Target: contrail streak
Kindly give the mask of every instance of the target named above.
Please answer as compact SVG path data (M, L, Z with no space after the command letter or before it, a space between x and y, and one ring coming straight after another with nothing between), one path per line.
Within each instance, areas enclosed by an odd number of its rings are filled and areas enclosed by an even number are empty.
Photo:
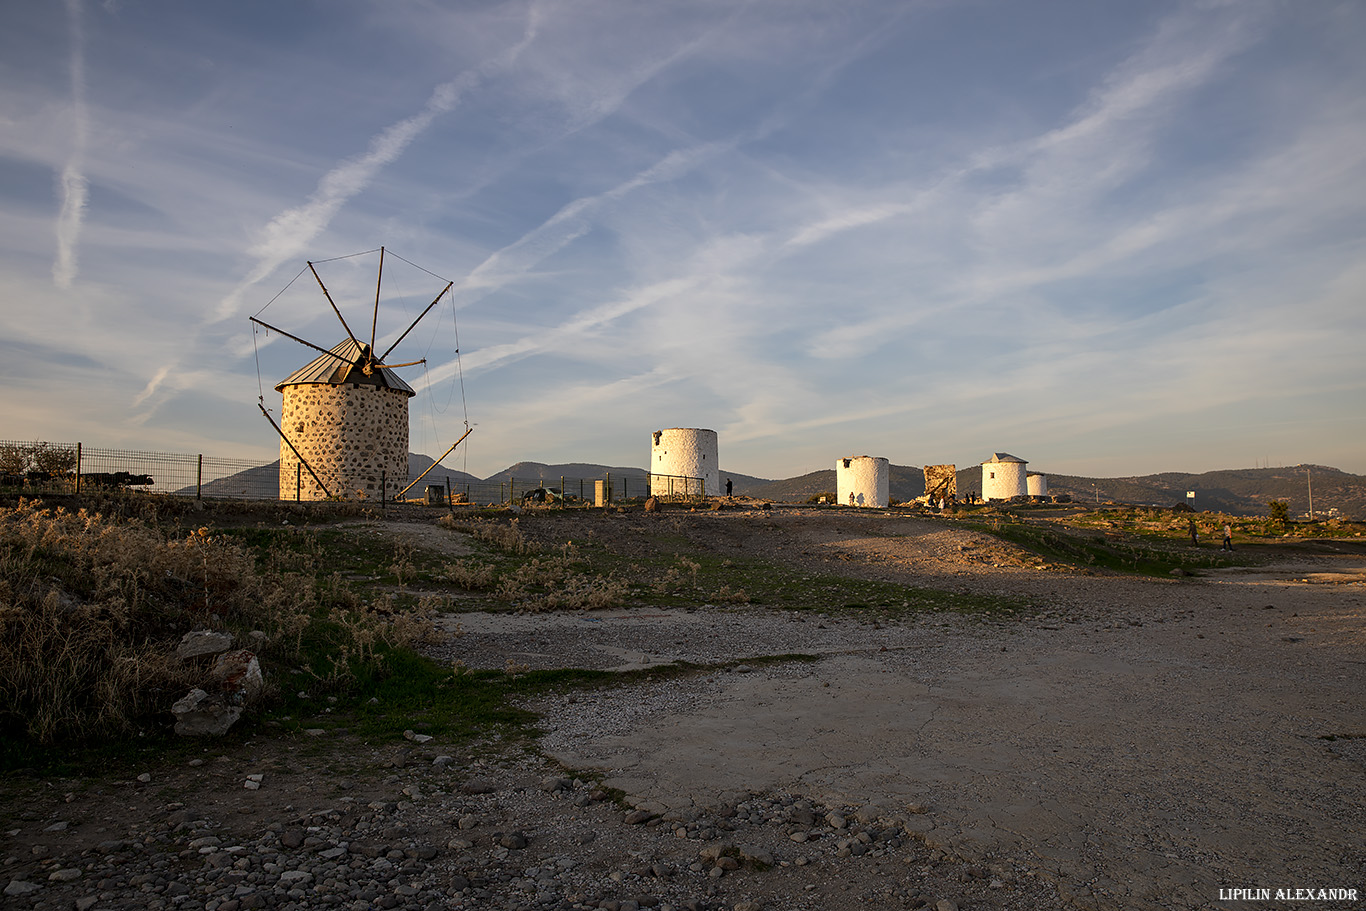
M61 290L70 288L77 274L77 246L88 199L88 182L84 174L84 161L87 142L88 120L85 98L85 73L83 49L83 26L80 0L67 0L72 47L70 58L72 91L73 143L70 155L58 179L57 191L61 205L56 224L57 250L52 272L54 282Z
M308 246L328 225L337 212L353 197L367 188L381 169L399 158L409 145L431 126L437 117L454 109L465 92L475 88L491 73L509 67L534 40L538 31L540 11L534 6L529 10L527 25L522 40L485 66L464 73L436 88L420 112L392 125L373 137L365 153L341 163L323 176L314 192L304 204L280 213L267 224L260 240L248 251L257 261L245 279L224 298L218 309L217 318L226 319L235 314L245 292L268 276L283 263L302 257Z

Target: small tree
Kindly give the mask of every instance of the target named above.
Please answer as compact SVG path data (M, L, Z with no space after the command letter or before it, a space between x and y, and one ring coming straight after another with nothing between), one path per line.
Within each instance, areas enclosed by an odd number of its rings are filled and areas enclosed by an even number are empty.
M0 473L7 475L23 475L29 470L31 454L31 447L25 444L6 443L0 446Z
M1270 518L1271 522L1278 525L1283 529L1288 528L1289 522L1289 510L1287 501L1274 500L1269 503Z
M76 466L76 454L74 450L66 447L58 446L48 443L35 443L32 448L32 459L34 467L37 471L44 472L54 476L63 476L75 470Z

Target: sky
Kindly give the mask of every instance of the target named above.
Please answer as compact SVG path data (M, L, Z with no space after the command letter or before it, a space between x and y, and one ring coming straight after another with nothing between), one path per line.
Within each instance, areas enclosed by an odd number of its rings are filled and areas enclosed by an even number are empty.
M410 448L436 457L472 425L473 433L444 464L485 477L519 460L646 466L653 429L696 426L717 430L723 469L766 478L792 477L864 453L903 465L974 464L1009 451L1038 471L1103 477L1316 463L1366 475L1366 3L1351 1L1095 3L1091 0L651 0L284 0L187 3L170 0L13 0L0 35L0 438L273 460L279 440L258 406L279 417L278 382L317 354L249 317L328 348L347 337L308 267L310 260L354 332L388 347L433 299L435 305L387 359L412 387Z

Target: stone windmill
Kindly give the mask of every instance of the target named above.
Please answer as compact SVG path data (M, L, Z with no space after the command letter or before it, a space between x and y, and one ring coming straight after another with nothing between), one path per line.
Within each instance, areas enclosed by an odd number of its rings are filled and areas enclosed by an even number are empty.
M348 338L327 349L252 317L251 322L321 352L319 356L273 387L284 396L279 424L272 419L263 402L258 405L280 436L279 496L282 500L389 499L406 491L409 436L408 400L417 393L395 373L395 368L425 363L425 359L404 364L388 364L384 360L454 285L450 281L414 321L380 354L374 353L385 251L382 246L369 344L357 339L312 263L307 263ZM443 455L443 459L470 433L469 428Z

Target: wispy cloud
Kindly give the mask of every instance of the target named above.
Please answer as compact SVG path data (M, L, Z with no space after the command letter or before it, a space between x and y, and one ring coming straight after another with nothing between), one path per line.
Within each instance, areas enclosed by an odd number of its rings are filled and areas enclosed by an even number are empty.
M669 423L719 429L727 468L776 477L825 466L840 453L965 462L1004 447L1042 468L1121 453L1125 463L1222 451L1235 434L1203 432L1275 412L1311 421L1357 409L1365 376L1351 342L1361 337L1366 169L1366 11L1354 4L1287 5L1271 0L1160 0L1156 5L1084 5L1050 19L1005 0L963 6L888 0L651 4L620 0L339 7L325 35L306 28L276 30L269 53L258 53L267 11L175 3L153 21L86 0L21 5L0 40L0 263L6 293L46 318L0 315L20 380L43 375L52 418L16 400L9 421L44 435L68 416L136 446L273 445L253 403L302 356L292 344L255 349L245 319L311 258L381 245L455 280L456 344L448 311L405 340L404 361L428 352L432 370L404 377L439 385L413 401L414 431L456 387L451 347L460 344L477 449L491 460L578 458L630 465L642 456L644 429ZM307 274L275 302L273 322L309 337L331 318ZM344 310L373 293L373 272L358 260L322 270ZM1331 451L1292 454L1360 469L1361 429L1340 422ZM404 272L385 267L385 318L413 306ZM47 370L46 350L65 351L75 367ZM280 96L280 85L314 101L301 113Z
M136 408L141 406L146 401L160 388L172 369L172 365L165 365L159 368L144 388L132 401L132 407Z
M1168 16L1141 49L1114 69L1065 123L1036 137L980 155L964 175L1003 166L1019 168L1026 178L1020 189L995 196L975 215L976 228L983 233L1028 231L1050 237L1049 225L1038 220L1041 208L1079 210L1153 162L1154 141L1178 110L1236 54L1246 48L1257 32L1260 5L1206 4Z
M283 263L302 258L311 242L324 230L345 204L368 187L383 168L392 163L443 114L453 111L465 93L479 85L489 74L510 66L536 38L540 16L539 8L533 5L529 11L522 39L491 62L436 87L420 112L390 126L372 138L366 153L343 162L322 177L315 191L304 204L284 211L271 220L262 231L260 239L248 252L256 261L245 279L224 298L218 309L218 317L223 320L236 314L245 292L271 274Z
M802 228L786 243L790 246L799 247L813 244L845 231L880 223L892 218L909 213L912 209L911 205L895 203L883 203L874 205L858 207L849 209Z
M654 184L677 179L711 159L733 148L733 143L705 143L690 148L674 150L650 167L602 193L576 199L566 204L542 223L512 243L490 255L457 284L456 293L464 305L523 276L539 263L568 246L593 228L592 216L606 205L624 198L634 191Z
M245 279L224 298L217 311L220 320L237 314L243 294L271 274L282 264L302 257L310 244L329 224L338 211L351 199L368 187L382 168L396 160L415 139L428 129L436 118L454 108L462 93L478 81L478 74L468 73L436 88L420 112L388 127L372 139L366 153L342 163L324 175L306 203L282 212L270 221L261 232L261 238L248 252L256 261Z
M57 192L61 203L56 225L57 250L52 272L55 285L64 290L70 288L77 274L77 250L88 199L88 181L84 172L88 130L88 112L86 106L83 14L80 0L66 0L71 47L69 61L71 85L71 105L73 133L71 151L58 179Z

